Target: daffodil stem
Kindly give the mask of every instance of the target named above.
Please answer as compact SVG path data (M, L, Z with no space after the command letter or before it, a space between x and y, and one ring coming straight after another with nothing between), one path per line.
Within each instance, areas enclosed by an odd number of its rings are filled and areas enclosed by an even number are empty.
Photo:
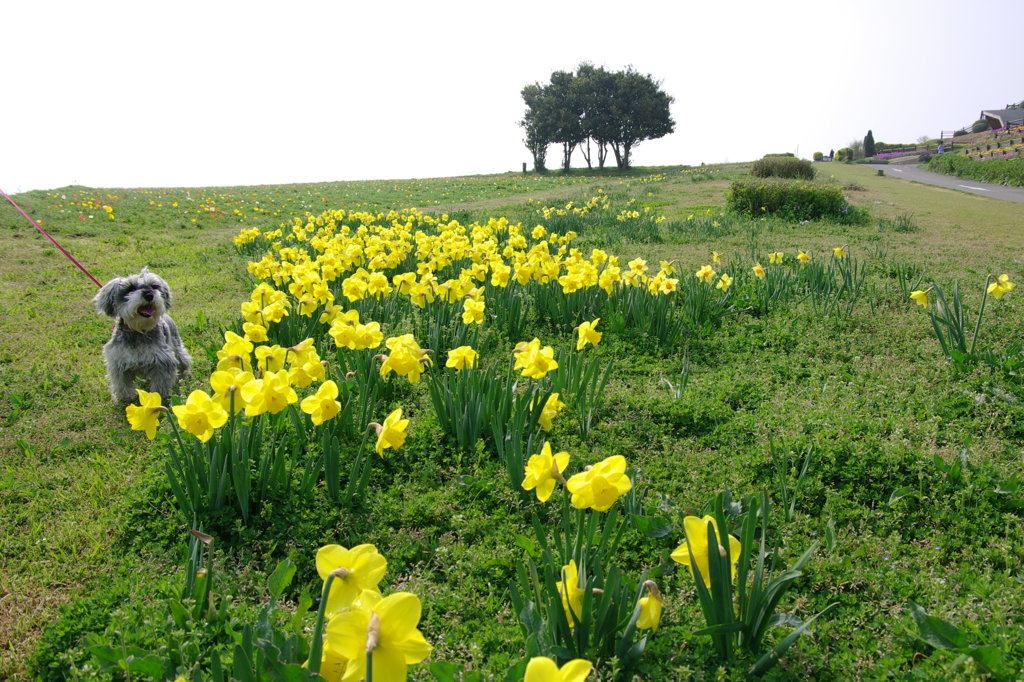
M991 274L987 276L984 289L983 299L979 311L970 350L969 355L973 356L982 319L988 294L988 287L992 278Z
M372 662L373 654L372 650L367 652L366 657L366 682L372 682L373 676L373 671Z
M323 642L323 633L326 607L332 583L335 577L333 573L329 573L325 580L323 589L314 627L310 649L308 664L309 671L318 675L321 666Z

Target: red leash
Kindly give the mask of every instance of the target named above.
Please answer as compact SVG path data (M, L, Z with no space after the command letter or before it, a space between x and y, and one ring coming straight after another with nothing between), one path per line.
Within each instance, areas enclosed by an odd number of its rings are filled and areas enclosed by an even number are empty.
M62 247L56 241L51 235L47 232L0 188L0 194L28 220L33 224L38 231L46 237L69 259L99 287L103 286L94 276Z

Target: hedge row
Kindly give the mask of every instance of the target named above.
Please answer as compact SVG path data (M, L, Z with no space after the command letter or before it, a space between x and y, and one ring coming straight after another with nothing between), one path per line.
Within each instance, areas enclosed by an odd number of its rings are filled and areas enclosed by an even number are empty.
M845 224L861 222L863 212L848 204L840 185L776 179L741 179L733 182L727 194L727 206L730 210L757 217L769 214L793 221L814 220L829 220Z
M814 178L815 171L809 161L795 158L791 156L771 155L754 162L751 173L756 177L771 177L810 180Z
M1016 186L1024 186L1024 159L995 159L979 161L956 154L947 153L934 156L927 164L928 170L991 183Z

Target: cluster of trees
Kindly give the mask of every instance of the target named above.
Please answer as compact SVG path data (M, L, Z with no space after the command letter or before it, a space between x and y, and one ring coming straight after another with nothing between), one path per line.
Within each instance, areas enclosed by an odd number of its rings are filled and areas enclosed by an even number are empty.
M557 71L552 73L549 84L534 83L523 88L522 95L527 109L520 123L526 134L525 143L533 158L535 171L545 171L548 146L559 143L562 148L561 167L569 171L572 154L577 148L581 149L589 168L593 168L594 156L599 167L604 167L610 149L620 170L629 168L633 149L643 140L659 138L673 132L675 124L669 111L674 98L666 94L650 75L643 75L629 67L625 71L613 72L585 63L578 66L575 72Z

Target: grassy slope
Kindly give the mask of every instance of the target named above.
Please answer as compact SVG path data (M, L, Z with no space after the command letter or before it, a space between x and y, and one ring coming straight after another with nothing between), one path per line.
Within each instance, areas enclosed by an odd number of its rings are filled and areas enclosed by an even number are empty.
M623 347L605 414L589 447L556 432L573 452L622 453L641 466L656 489L681 505L697 506L725 484L745 493L771 483L765 455L772 436L817 445L819 457L787 534L795 550L806 546L830 515L837 519L838 546L820 554L791 608L804 616L837 599L843 608L818 628L819 638L798 644L784 669L803 677L905 675L913 649L902 629L908 597L950 620L976 622L982 635L1019 655L1020 517L1003 511L987 522L948 508L971 499L935 475L931 457L953 458L964 446L971 461L988 464L1002 475L1021 470L1021 387L985 372L957 378L941 358L923 313L894 293L889 282L876 273L873 310L865 302L848 324L819 320L801 308L757 319L740 316L690 350L694 376L683 400L669 401L659 380L678 371L680 356ZM3 475L0 485L0 600L0 640L11 643L0 664L0 676L19 675L41 625L54 619L57 604L95 589L118 563L155 573L176 560L168 555L111 557L135 499L152 506L143 492L159 467L160 455L127 429L107 401L99 352L110 326L88 308L92 285L25 225L6 215L0 219L0 307L13 313L0 318L0 410ZM240 226L230 201L239 201L245 224L275 225L291 215L380 196L381 204L457 207L463 197L484 216L509 212L527 216L521 198L488 199L491 192L513 189L495 179L476 187L448 181L218 191L219 218L148 206L169 201L122 191L115 206L115 220L98 224L53 207L67 202L37 193L22 198L100 278L147 263L175 286L178 321L197 358L196 386L207 371L201 348L217 337L217 321L233 317L249 285L227 239ZM429 460L432 433L410 437L410 454L396 458L394 484L381 491L383 512L368 534L392 561L391 583L408 584L428 603L425 628L440 657L483 665L492 656L506 657L518 631L503 605L502 583L518 553L508 548L519 521L499 511L509 499L480 482L492 468ZM872 175L871 169L831 163L820 168L862 188L850 191L851 199L885 218L912 211L921 231L897 234L868 227L794 226L756 234L744 229L711 241L684 237L665 244L618 244L611 249L626 258L676 259L685 270L704 264L712 247L724 254L798 249L822 253L840 244L875 264L917 263L943 284L958 277L973 297L987 273L1007 271L1019 282L1024 241L1019 209L1007 203ZM703 660L691 584L680 575L669 577L665 625L652 650L652 666L679 676L715 673ZM649 185L600 180L599 185L657 206L670 220L722 205L727 181L694 183L673 178ZM1021 307L1012 295L992 311L982 338L996 345L1021 335ZM323 539L356 535L360 519L342 519ZM269 542L243 559L258 573L274 550ZM917 665L926 677L953 674L940 657ZM579 188L559 188L555 178L530 189L579 197ZM899 486L916 486L920 498L885 504ZM252 213L257 195L267 213ZM971 538L976 523L985 538Z

